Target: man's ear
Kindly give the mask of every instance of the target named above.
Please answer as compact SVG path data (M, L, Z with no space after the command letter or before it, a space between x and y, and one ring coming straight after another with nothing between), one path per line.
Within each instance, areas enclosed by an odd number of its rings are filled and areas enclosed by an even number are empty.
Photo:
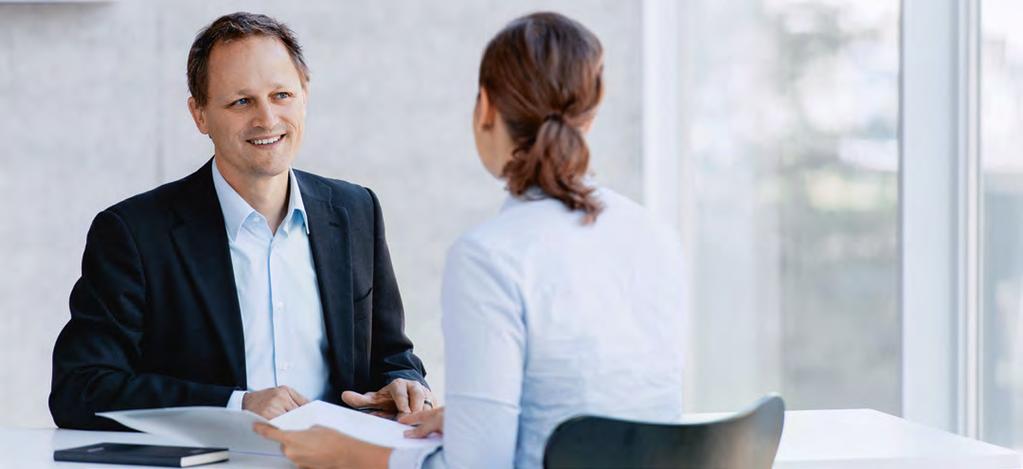
M204 112L204 108L198 104L194 97L188 97L188 108L198 130L205 135L209 135L209 131L207 125Z
M480 130L489 130L493 127L496 117L496 113L487 91L484 87L481 86L478 95L474 118L477 126Z

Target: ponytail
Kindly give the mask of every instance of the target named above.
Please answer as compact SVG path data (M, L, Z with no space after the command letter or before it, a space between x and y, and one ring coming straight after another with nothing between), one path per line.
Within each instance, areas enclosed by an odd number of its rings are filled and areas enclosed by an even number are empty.
M560 201L571 210L580 210L584 212L584 224L593 223L604 207L594 196L594 189L585 185L583 179L589 164L589 150L585 140L579 129L567 124L561 114L553 113L547 116L539 126L535 139L530 143L516 149L511 160L504 169L504 175L507 179L507 188L513 195L522 196L531 186L537 186L547 195Z

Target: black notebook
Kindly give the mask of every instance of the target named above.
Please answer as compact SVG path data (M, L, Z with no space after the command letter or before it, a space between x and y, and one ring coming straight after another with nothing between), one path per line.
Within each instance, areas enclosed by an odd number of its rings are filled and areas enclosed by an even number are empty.
M54 451L54 461L87 462L96 463L141 465L175 467L187 467L229 460L228 448L210 448L104 443L100 443L86 446Z

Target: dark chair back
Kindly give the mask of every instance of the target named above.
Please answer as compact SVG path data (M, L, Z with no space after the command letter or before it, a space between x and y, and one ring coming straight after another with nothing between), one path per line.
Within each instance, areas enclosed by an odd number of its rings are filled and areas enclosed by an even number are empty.
M545 469L578 468L615 468L770 469L776 454L784 422L784 402L780 396L769 395L759 400L751 409L717 420L698 423L664 424L635 422L594 416L578 416L561 423L547 441L544 457Z

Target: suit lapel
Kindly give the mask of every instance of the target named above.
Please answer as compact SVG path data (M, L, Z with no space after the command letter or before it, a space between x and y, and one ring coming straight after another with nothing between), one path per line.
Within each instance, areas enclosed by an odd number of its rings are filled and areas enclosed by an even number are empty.
M235 385L245 388L247 384L245 365L243 329L227 236L222 212L212 181L211 163L189 176L174 208L181 221L172 229L172 236L178 254L209 317L211 323L223 346L232 371Z
M334 389L345 390L354 388L354 323L351 260L348 211L343 207L334 206L329 189L320 182L296 172L306 211L308 215L309 239L323 311L331 364L331 379Z

